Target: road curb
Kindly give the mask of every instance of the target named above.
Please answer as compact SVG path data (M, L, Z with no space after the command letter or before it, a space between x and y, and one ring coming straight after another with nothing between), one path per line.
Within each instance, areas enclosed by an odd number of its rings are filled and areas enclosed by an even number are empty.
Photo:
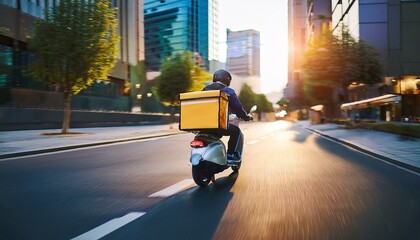
M310 130L308 131L314 132L328 139L330 139L338 142L344 145L348 146L352 148L370 155L385 161L396 165L418 173L420 173L420 168L397 160L387 157L371 151L365 149L359 146L340 139L333 137L330 136L319 131L305 127L305 129Z
M63 146L61 147L42 149L13 153L3 154L0 155L0 159L4 159L9 158L26 156L38 154L48 153L66 150L70 150L75 149L88 147L105 145L109 144L126 142L133 141L148 139L175 135L184 134L188 132L175 132L173 133L168 133L148 135L139 137L129 138L116 139L97 142L88 143L75 145Z

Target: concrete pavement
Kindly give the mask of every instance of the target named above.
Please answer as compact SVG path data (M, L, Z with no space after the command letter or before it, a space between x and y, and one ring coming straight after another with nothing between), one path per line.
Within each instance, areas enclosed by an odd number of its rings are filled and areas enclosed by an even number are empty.
M106 144L144 139L186 133L178 130L178 125L174 124L172 129L167 125L128 126L118 127L79 128L70 128L70 134L63 135L59 134L62 131L58 129L34 130L10 131L4 131L0 132L0 159L23 156L34 154L73 149L82 147L102 145Z
M343 129L340 125L334 124L326 124L312 125L307 121L299 121L298 124L307 129L328 138L374 156L383 160L411 170L420 173L420 138L407 137L373 130L361 129Z
M174 124L172 129L167 125L132 126L124 127L82 128L71 129L71 134L65 135L57 135L61 130L36 130L14 131L6 131L0 132L0 159L4 159L8 158L55 151L71 149L82 147L100 145L111 143L128 141L186 133L178 130L178 125ZM312 125L307 121L300 121L294 124L296 124L311 131L361 151L375 156L381 159L411 170L420 173L420 139L403 137L398 135L376 131L363 129L342 129L338 124L326 124Z

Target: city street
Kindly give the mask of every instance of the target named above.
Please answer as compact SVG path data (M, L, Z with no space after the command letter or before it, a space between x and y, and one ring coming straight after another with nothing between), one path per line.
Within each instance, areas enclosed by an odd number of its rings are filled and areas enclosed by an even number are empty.
M385 162L330 140L289 122L278 121L274 122L242 124L245 137L245 144L242 168L236 175L229 168L216 176L216 183L204 188L197 187L191 179L191 165L189 161L189 142L193 139L193 134L183 134L126 142L0 160L0 239L130 239L420 239L420 175Z

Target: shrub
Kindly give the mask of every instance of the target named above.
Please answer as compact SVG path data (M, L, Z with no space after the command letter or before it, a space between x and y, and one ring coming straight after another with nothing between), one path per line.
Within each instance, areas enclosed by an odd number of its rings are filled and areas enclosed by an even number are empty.
M366 123L363 125L367 125L370 129L396 134L413 137L420 138L420 125L411 124L397 123L384 122L382 123Z
M362 123L376 123L377 121L376 120L368 119L363 119L359 121Z

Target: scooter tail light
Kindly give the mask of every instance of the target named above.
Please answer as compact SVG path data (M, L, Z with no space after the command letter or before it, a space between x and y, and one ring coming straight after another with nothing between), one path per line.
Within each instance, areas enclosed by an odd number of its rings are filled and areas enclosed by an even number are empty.
M195 140L191 141L190 146L193 148L199 148L207 146L208 144L207 142L201 139L193 139Z

